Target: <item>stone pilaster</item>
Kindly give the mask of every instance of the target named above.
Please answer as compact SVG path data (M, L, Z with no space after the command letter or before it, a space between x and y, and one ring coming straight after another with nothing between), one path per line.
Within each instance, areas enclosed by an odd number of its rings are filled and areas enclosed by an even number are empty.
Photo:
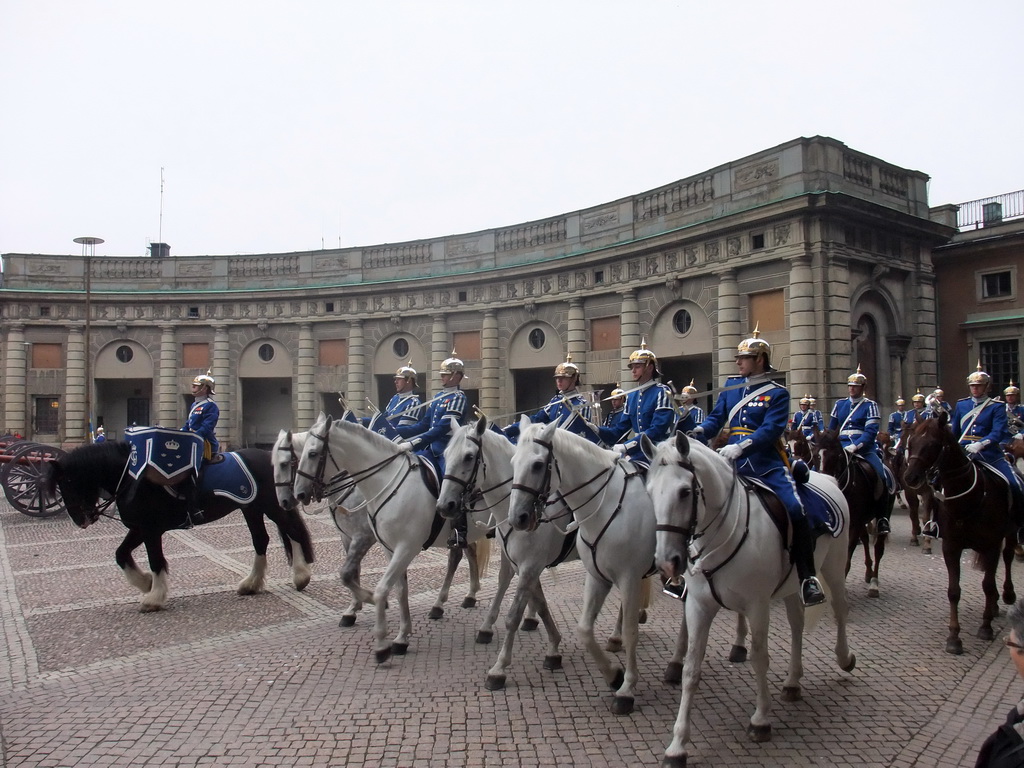
M744 338L740 323L740 300L737 279L735 270L728 269L715 274L719 277L718 296L718 373L721 380L735 374L735 353L737 345Z
M826 258L826 265L824 281L826 286L825 304L826 308L824 333L826 338L825 349L826 369L829 373L830 380L825 382L826 389L825 398L830 403L847 395L846 382L849 375L856 370L856 361L851 360L852 347L851 330L852 323L849 278L849 267L847 258L829 254ZM825 409L819 407L824 413Z
M297 414L297 419L295 423L302 425L312 424L316 418L318 410L316 406L314 377L316 360L311 322L301 322L299 326L299 336L297 366L296 395L295 399Z
M815 322L813 277L809 255L799 255L790 261L789 311L790 333L790 363L789 386L791 392L796 399L817 391L818 385L816 345L817 327Z
M184 423L184 415L179 394L178 372L180 368L175 325L166 325L161 327L160 353L158 374L156 423L159 425L174 426Z
M627 382L631 380L627 365L629 356L633 351L639 348L641 341L641 335L639 321L639 307L636 292L632 290L628 290L622 293L621 308L620 340L621 350L621 367L620 381Z
M230 437L239 433L235 419L236 405L234 396L235 388L233 384L235 379L230 360L230 345L227 325L214 325L214 336L212 374L216 382L216 398L220 413L220 418L216 432L222 450L231 450Z
M5 374L6 383L4 405L5 422L3 428L5 432L28 436L26 402L26 382L27 362L26 357L28 350L25 340L23 324L15 324L8 327Z
M429 393L440 391L440 382L437 372L444 360L448 358L452 351L449 346L449 336L447 328L447 317L443 314L434 315L432 328L431 365L431 370L428 377L428 396L433 396Z
M480 406L483 412L489 414L496 414L500 407L500 352L498 338L497 314L495 310L485 310L482 328L482 372L483 378L480 389Z
M348 390L343 394L351 409L358 410L365 401L367 391L365 378L366 372L364 329L361 320L355 320L350 323L348 342Z
M83 326L70 326L67 343L66 376L64 403L64 440L70 443L88 442L89 438L87 421L89 416L86 412L86 388L89 384L86 380L85 340Z
M908 372L915 392L917 387L927 393L928 389L942 386L938 380L936 340L937 329L936 306L935 275L930 272L917 272L914 285L915 293L914 299L915 335L913 342L912 371ZM957 361L944 361L948 369L952 362L954 370Z

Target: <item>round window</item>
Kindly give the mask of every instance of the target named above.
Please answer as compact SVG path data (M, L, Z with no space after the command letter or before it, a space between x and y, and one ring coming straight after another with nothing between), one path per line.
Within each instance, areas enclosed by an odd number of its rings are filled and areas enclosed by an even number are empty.
M536 350L542 349L546 340L546 336L543 330L539 328L534 328L529 334L528 338L530 346Z
M129 363L134 358L134 353L131 347L127 345L122 345L117 348L115 353L117 360L123 363Z
M673 319L673 326L677 333L681 335L685 335L691 330L693 320L690 312L685 309L681 309L674 314Z
M396 357L404 359L408 356L410 347L408 341L404 338L399 338L394 341L392 348Z
M275 356L275 350L272 344L264 343L258 348L258 355L261 360L265 362L269 362L273 360Z

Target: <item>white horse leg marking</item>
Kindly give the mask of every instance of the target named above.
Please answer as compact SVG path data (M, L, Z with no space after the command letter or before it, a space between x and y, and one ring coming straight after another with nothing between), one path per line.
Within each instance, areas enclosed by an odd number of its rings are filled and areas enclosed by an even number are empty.
M488 611L476 634L476 643L481 644L489 644L493 639L493 628L498 616L503 600L514 574L513 564L502 549L496 592L492 600Z
M305 559L300 542L291 541L292 561L292 579L294 587L298 591L302 591L310 582L312 573L309 565Z
M167 598L166 570L161 572L152 574L152 589L142 597L140 609L143 612L151 612L161 610L165 603Z
M755 604L750 606L747 616L751 635L751 645L750 664L755 676L756 700L756 708L750 720L750 727L748 734L754 742L770 740L770 722L769 717L771 702L767 682L767 674L769 666L769 656L767 644L768 637L769 615L767 604Z
M686 601L684 621L689 631L689 640L683 670L680 701L676 720L673 726L673 737L665 752L666 761L671 760L684 765L688 754L687 745L690 741L690 717L706 651L709 632L712 620L719 610L718 605L712 599L708 605L703 605L699 596L692 589Z
M151 591L153 583L153 575L147 572L143 573L133 563L123 569L123 573L129 584L139 590L140 592L147 593Z
M265 587L265 578L267 567L267 559L266 555L257 555L254 559L250 574L237 586L237 594L242 595L250 595L257 594L263 591Z

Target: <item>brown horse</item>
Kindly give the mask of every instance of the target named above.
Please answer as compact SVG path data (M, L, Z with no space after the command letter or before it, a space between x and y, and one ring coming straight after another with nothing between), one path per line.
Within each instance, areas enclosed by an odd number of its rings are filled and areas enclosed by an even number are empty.
M818 469L818 452L816 443L809 441L801 429L789 429L784 434L784 439L789 448L791 454L794 459L802 460L807 463L810 468ZM818 435L818 429L815 425L815 435Z
M1008 460L1020 476L1024 479L1024 440L1012 439L1005 447L1005 451ZM1017 544L1015 547L1015 559L1019 562L1024 562L1024 546Z
M1007 605L1016 601L1011 576L1014 542L1011 508L1012 501L1003 478L985 470L969 459L948 427L948 415L941 411L938 417L925 419L913 425L907 437L907 467L904 475L908 484L915 487L924 486L927 471L933 467L938 471L943 502L937 509L943 554L948 576L947 594L950 606L949 629L945 650L954 654L963 653L958 612L961 590L960 583L962 550L971 549L977 553L976 564L984 572L982 587L986 598L982 624L976 636L987 641L993 640L992 619L998 615L998 594L996 588L996 571L1001 551L1005 569L1002 598Z
M909 542L912 546L921 546L922 527L920 523L934 520L933 511L936 502L931 486L925 483L917 489L909 487L904 477L906 467L905 444L897 450L892 447L892 437L886 432L880 432L877 439L883 455L883 460L893 473L905 500L912 528L912 532ZM931 554L933 537L925 533L922 552Z
M876 490L881 480L865 460L853 460L844 449L837 430L824 430L815 437L819 451L820 471L835 477L850 507L850 531L847 568L849 573L854 551L858 543L864 547L865 581L869 586L868 597L879 597L879 584L878 575L880 562L884 554L886 536L874 536L873 553L870 544L871 536L874 532L874 519L890 511L896 497L883 488L881 497L876 497Z

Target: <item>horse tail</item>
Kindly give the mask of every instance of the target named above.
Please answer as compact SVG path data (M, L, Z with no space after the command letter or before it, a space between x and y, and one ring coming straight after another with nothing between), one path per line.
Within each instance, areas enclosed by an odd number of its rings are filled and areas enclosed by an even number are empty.
M300 545L306 563L313 563L315 558L311 536L297 505L293 510L281 510L284 514L285 518L283 522L278 524L278 528L287 557L288 563L292 564L292 550L289 542L294 541Z
M479 578L485 578L491 555L492 547L492 540L488 538L483 538L473 544L476 554Z

